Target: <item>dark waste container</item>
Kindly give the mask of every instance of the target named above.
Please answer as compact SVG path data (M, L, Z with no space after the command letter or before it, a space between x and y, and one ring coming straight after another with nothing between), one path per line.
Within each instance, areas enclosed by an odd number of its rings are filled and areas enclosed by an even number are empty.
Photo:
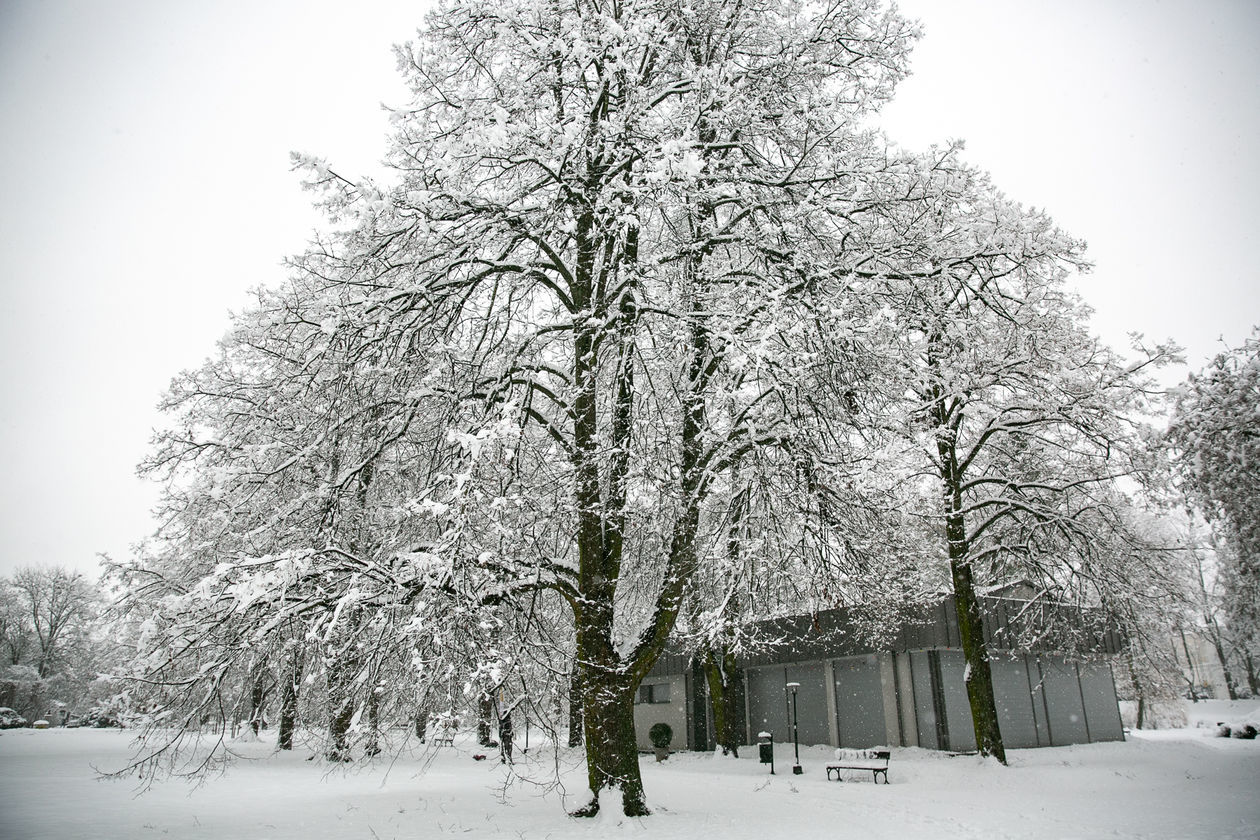
M760 763L766 763L770 764L770 772L774 775L774 761L772 735L768 732L760 732L758 735L758 742Z

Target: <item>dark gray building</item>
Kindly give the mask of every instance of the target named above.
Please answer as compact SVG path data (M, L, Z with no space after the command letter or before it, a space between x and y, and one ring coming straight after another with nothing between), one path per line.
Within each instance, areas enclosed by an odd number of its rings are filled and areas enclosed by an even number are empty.
M745 743L753 743L759 731L771 731L776 741L791 741L791 695L787 684L797 683L799 742L847 747L912 746L951 751L975 750L975 740L964 683L965 663L952 599L889 629L878 646L861 640L865 635L855 632L856 616L841 609L759 623L753 635L762 641L740 660ZM984 615L1001 730L1007 748L1050 746L1124 739L1109 657L1119 651L1123 639L1085 612L1074 610L1067 621L1048 622L1043 608L1015 599L985 598ZM674 749L712 749L713 741L703 669L686 655L665 655L645 680L634 711L640 746L648 749L647 731L656 721L668 722L675 732ZM1021 641L1035 636L1035 627L1072 627L1074 657L1054 652L1054 642L1044 638L1034 647Z

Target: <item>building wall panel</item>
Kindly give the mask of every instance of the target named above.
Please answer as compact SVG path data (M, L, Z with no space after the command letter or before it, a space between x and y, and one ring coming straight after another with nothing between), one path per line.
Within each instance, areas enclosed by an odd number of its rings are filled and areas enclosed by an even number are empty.
M1042 683L1048 717L1051 745L1056 746L1084 743L1088 743L1089 737L1079 683L1075 666L1060 656L1040 656Z
M634 709L635 728L637 745L640 749L649 750L653 748L648 735L650 728L658 722L665 722L671 727L673 734L671 749L678 750L688 748L688 734L687 729L688 719L686 707L687 698L685 675L651 677L644 680L643 686L668 685L669 703L646 703L636 702Z
M863 748L887 744L887 731L880 663L874 654L833 660L832 667L834 677L839 747Z
M1124 740L1123 726L1119 713L1113 675L1109 665L1104 662L1082 662L1078 667L1086 717L1091 742Z
M995 658L991 663L994 691L1003 743L1007 749L1039 747L1037 722L1033 704L1033 698L1030 693L1026 658L1021 656Z

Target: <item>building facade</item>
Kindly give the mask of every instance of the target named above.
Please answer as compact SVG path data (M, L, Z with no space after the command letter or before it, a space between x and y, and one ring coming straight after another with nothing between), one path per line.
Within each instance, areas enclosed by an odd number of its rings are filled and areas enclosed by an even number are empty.
M758 624L754 636L765 640L739 661L742 680L737 692L744 715L744 743L754 743L758 732L769 731L777 742L791 742L794 701L800 744L847 747L908 746L964 752L976 747L964 681L966 668L952 601L946 601L888 633L880 650L860 639L851 616L841 609ZM985 598L985 630L990 646L993 681L1003 739L1007 748L1050 746L1124 739L1109 657L1120 650L1121 637L1103 627L1088 629L1084 615L1073 627L1087 630L1086 654L1070 658L1050 650L1026 649L1016 642L1037 618L1029 615L1027 601ZM658 721L668 722L674 732L674 749L712 749L713 739L703 668L685 655L664 655L644 681L634 710L640 747L648 749L647 731Z

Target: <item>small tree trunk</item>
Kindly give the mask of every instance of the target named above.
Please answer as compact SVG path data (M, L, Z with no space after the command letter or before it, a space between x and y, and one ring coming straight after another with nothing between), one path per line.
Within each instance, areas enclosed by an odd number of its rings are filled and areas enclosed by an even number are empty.
M381 752L380 741L380 706L379 687L375 686L370 691L368 702L368 723L369 729L367 742L364 753L368 756L375 756Z
M479 702L478 715L478 725L477 729L479 746L488 748L495 745L491 733L491 719L493 712L492 701L489 695L483 694Z
M569 708L568 747L576 747L581 745L583 736L583 696L581 680L581 670L575 662L572 673L569 688Z
M978 598L975 593L970 565L950 559L954 582L954 598L959 625L961 642L967 665L966 687L973 720L976 743L980 754L997 758L1003 764L1007 763L996 709L987 644L983 634L983 627Z
M514 729L511 710L500 710L498 725L498 732L502 763L513 763Z
M1186 661L1186 678L1189 686L1190 699L1196 704L1199 700L1196 684L1196 674L1193 660L1188 646L1188 642L1183 628L1178 628Z
M342 653L339 659L333 662L328 673L329 723L329 740L327 760L337 762L347 762L351 760L349 740L349 729L354 717L353 677L356 667L347 654Z
M420 743L426 743L429 712L427 708L421 707L417 713L414 720L414 732Z
M714 736L724 755L732 754L738 759L738 746L744 741L739 730L738 697L739 685L742 681L742 675L737 668L734 655L728 651L714 651L710 649L705 654L704 665L714 724Z
M1260 678L1258 678L1257 671L1253 657L1247 653L1242 656L1245 667L1251 696L1254 698L1260 697Z
M264 668L260 667L256 669L251 690L251 707L249 725L254 735L258 735L263 725L263 709L266 692L266 688L264 680L266 672Z
M1138 675L1136 666L1134 661L1132 649L1128 656L1128 668L1131 681L1137 701L1135 728L1139 730L1143 729L1144 725L1145 711L1146 702L1144 689Z
M283 750L291 750L298 711L299 687L302 674L302 661L300 653L295 650L281 673L281 704L278 737L278 747Z
M1212 625L1212 641L1220 662L1229 700L1234 701L1239 699L1235 679L1228 663L1220 634L1213 620Z

